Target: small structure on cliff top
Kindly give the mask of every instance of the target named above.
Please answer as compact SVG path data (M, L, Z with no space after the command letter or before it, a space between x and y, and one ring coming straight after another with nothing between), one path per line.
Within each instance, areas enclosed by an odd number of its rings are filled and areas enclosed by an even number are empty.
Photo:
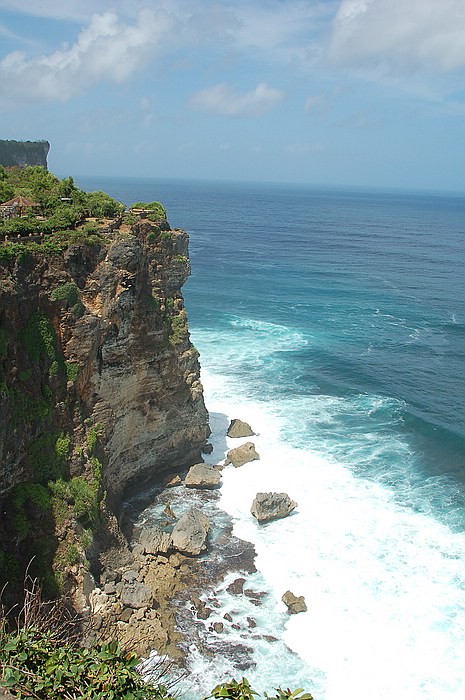
M30 209L32 213L38 210L39 206L38 204L21 195L19 195L1 204L0 207L2 215L2 219L13 218L17 216L19 217L25 215Z

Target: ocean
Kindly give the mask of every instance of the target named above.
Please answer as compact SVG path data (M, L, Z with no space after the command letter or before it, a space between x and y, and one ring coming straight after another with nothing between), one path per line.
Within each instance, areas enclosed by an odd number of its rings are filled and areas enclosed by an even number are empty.
M103 190L124 202L159 200L165 205L171 225L189 231L192 275L183 289L192 341L199 349L206 404L210 414L215 450L207 459L215 464L236 441L223 438L230 417L249 421L261 460L224 470L219 505L234 523L234 535L255 545L257 571L246 584L268 593L260 607L227 591L234 574L216 593L218 621L229 611L241 621L236 630L226 626L222 633L252 645L255 665L244 673L259 693L278 687L304 687L318 700L447 700L465 697L465 248L465 196L457 194L367 190L272 184L75 178L79 187ZM199 697L225 678L244 674L228 657L205 658L193 644L188 661L191 687ZM299 505L288 518L259 526L249 512L256 491L286 491ZM287 589L306 598L307 612L289 616L280 598Z

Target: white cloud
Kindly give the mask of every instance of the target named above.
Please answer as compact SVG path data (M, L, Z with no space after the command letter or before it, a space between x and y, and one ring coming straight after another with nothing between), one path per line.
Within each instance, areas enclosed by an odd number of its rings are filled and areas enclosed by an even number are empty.
M120 83L132 76L141 67L145 65L170 25L170 20L165 13L156 13L150 10L144 10L139 13L136 23L130 24L121 22L116 13L110 11L93 15L88 26L81 31L73 45L46 55L29 58L22 52L13 52L0 61L0 95L4 102L66 101L75 95L87 91L95 85L106 81Z
M330 56L336 64L380 71L385 74L401 75L424 72L448 72L465 67L465 0L342 0L334 21L330 47Z
M259 83L253 91L238 93L223 82L217 85L198 92L191 97L190 106L197 110L230 117L253 117L261 115L276 106L284 98L284 93L276 89L270 87L265 83Z

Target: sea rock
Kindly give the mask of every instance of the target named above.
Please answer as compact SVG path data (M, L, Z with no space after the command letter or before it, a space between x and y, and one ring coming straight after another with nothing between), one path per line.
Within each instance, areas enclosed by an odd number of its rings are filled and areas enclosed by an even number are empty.
M287 607L290 614L295 614L307 611L307 607L305 601L304 596L296 596L289 590L282 596L282 600Z
M254 517L261 523L276 519L282 518L290 514L298 504L285 493L276 493L272 492L264 493L259 492L256 496L252 503L251 512Z
M236 595L241 595L243 592L243 588L245 583L245 579L243 578L237 578L230 584L228 586L226 590L231 594Z
M200 488L211 489L215 488L220 484L221 478L220 472L204 463L199 463L192 466L189 470L184 482L186 487L191 488Z
M260 459L260 455L256 452L254 443L248 442L228 451L225 462L224 461L225 466L232 463L235 468L239 467L249 462Z
M170 534L165 532L160 528L155 526L155 527L148 529L142 531L139 540L146 554L161 554L166 553L169 551L171 544L171 538Z
M206 443L201 450L203 454L211 454L213 451L213 445L210 443Z
M241 420L236 418L231 420L230 424L227 431L227 436L233 438L239 438L251 436L255 434L249 424Z
M206 549L207 536L210 529L210 523L208 519L202 512L195 508L190 508L180 519L174 527L171 535L173 547L179 551L186 554L197 555Z

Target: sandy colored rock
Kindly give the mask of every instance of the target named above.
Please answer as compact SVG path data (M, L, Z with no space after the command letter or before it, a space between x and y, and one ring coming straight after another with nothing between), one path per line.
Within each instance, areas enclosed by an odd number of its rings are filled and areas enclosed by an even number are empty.
M260 523L282 518L287 516L294 510L297 505L286 493L279 493L269 492L267 493L257 493L251 508L251 513Z
M144 529L141 533L139 539L140 544L143 548L145 553L154 555L162 553L166 553L169 551L171 544L171 538L170 534L165 532L159 527L152 527L154 528Z
M296 596L289 590L282 596L282 600L287 607L289 614L295 614L307 611L307 607L305 601L304 596Z
M230 464L237 468L249 462L260 459L259 455L256 451L254 443L248 442L228 451L224 465L226 466Z
M227 431L227 436L233 438L239 438L251 436L255 434L250 425L242 420L236 418L231 420L230 424Z
M191 488L206 488L208 489L215 488L220 484L221 478L220 472L204 463L199 463L192 466L189 470L184 482L186 487Z
M195 508L190 508L180 519L176 524L172 532L172 543L174 548L181 552L186 554L197 555L206 549L206 543L210 525L208 519L202 512Z

